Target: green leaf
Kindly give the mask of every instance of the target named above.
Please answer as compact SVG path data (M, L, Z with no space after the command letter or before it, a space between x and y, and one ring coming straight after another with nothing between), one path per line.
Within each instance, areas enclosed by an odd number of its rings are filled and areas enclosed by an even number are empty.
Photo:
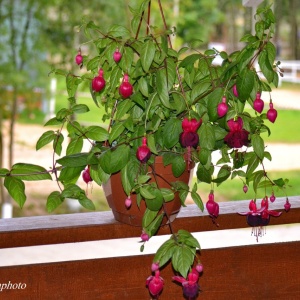
M119 122L115 123L109 135L109 142L111 145L113 141L117 140L117 139L122 133L125 129L124 125L122 125L124 124L120 122L118 123Z
M159 211L161 208L163 204L163 198L162 194L160 190L156 188L152 188L151 191L152 195L154 195L154 198L146 198L145 196L145 200L147 208L154 211Z
M272 66L269 61L268 56L266 51L265 50L261 52L258 58L258 62L261 70L263 74L269 83L271 83L273 80L274 76L274 72Z
M219 117L217 113L217 107L221 100L224 92L223 89L219 88L218 88L215 90L210 94L209 95L207 99L207 104L208 114L211 122L212 121L216 121Z
M215 136L213 126L209 123L205 123L201 125L199 131L198 129L199 135L200 148L205 148L210 150L214 149L215 145Z
M107 131L103 128L99 126L89 126L86 130L85 135L86 137L95 141L105 141L108 139L109 135Z
M171 258L176 248L176 243L175 239L171 237L170 239L169 239L160 246L155 255L153 261L155 262L159 262L159 264L160 268L164 266Z
M46 122L44 126L50 126L61 125L62 123L62 121L57 119L55 116L54 118L52 118Z
M110 174L115 173L119 171L123 168L124 168L127 163L129 159L130 153L130 149L127 145L122 145L114 149L111 149L103 153L100 157L100 164L105 173Z
M156 235L155 234L158 230L161 225L164 215L162 212L161 214L157 216L153 222L146 228L147 232L151 235L150 236Z
M285 185L285 181L281 178L277 179L272 181L279 187L283 187Z
M62 193L61 192L62 197L67 198L76 199L80 199L84 197L85 197L85 192L78 186L74 183L66 186Z
M88 106L84 104L77 104L73 106L72 107L73 112L78 114L83 113L85 113L89 111L90 110Z
M175 177L180 177L178 176L182 175L186 168L186 162L182 156L180 155L178 155L173 159L172 164L172 171Z
M170 148L171 148L176 145L175 144L179 142L179 136L182 131L181 122L179 119L175 118L170 118L166 123L164 127L163 144L164 142L165 147Z
M146 199L154 199L155 197L155 193L154 195L153 191L150 186L146 185L148 186L143 186L140 188L140 192L143 198L144 197Z
M199 96L208 90L211 85L211 82L209 81L202 81L193 86L191 96L191 100L193 101Z
M255 193L257 192L257 188L262 178L264 177L265 173L263 170L260 170L252 174L254 175L253 182L253 189L255 192Z
M270 66L273 66L276 56L276 48L269 40L266 45L267 56Z
M143 228L147 228L154 220L156 217L158 213L157 211L153 211L148 209L146 209L144 214L143 217L142 222L142 226Z
M81 166L77 167L66 167L62 168L62 169L59 176L59 180L65 184L66 183L75 183L78 179L81 173L81 171L86 167L84 166Z
M251 137L251 141L254 151L258 157L262 160L264 157L264 140L257 134L253 134Z
M194 259L195 251L192 251L190 247L189 247L185 245L181 246L177 246L173 254L172 259L172 264L175 270L176 271L180 273L184 278L186 278L191 265L193 264Z
M138 82L140 92L144 95L142 96L149 97L149 92L147 80L143 77L141 77Z
M211 183L212 179L211 172L211 170L207 170L204 166L199 163L198 165L197 174L196 172L198 180L202 182Z
M84 199L79 199L78 201L81 205L82 206L87 209L90 210L94 210L96 209L94 203L89 199L85 197Z
M66 154L69 155L73 154L78 153L82 150L83 144L83 138L81 137L77 137L79 138L71 139L68 145L66 150Z
M200 163L203 165L207 165L205 164L208 164L206 163L211 161L211 151L207 149L202 147L200 150L199 157Z
M51 142L55 139L56 135L53 130L51 130L43 133L42 135L38 140L36 144L36 150L38 150L40 149Z
M201 58L201 55L199 54L192 54L188 56L183 59L179 65L179 68L184 68L189 67L190 70L192 66L193 67L194 67L194 63L199 59Z
M229 166L225 165L223 165L220 169L218 173L217 178L212 181L218 183L218 185L227 179L231 174L231 168Z
M255 78L255 74L251 71L247 69L245 69L245 71L238 75L241 75L237 77L236 83L239 96L239 99L243 101L247 100L249 97L254 85Z
M7 176L9 177L5 177L4 181L4 185L12 198L17 202L20 207L21 208L22 208L26 200L25 190L25 186L23 182L19 179L11 176Z
M260 161L258 157L254 152L250 159L248 163L248 164L247 168L246 173L248 176L253 173L258 166Z
M112 27L111 25L110 31L109 29L108 35L110 35L114 37L119 37L123 38L130 37L130 32L126 27L119 25L113 25Z
M174 198L174 192L170 189L166 188L162 188L160 189L163 196L164 201L167 202L172 201Z
M135 184L136 174L138 173L140 166L140 164L137 159L134 158L136 157L132 157L126 165L121 171L121 178L123 187L126 194L129 195L131 191Z
M8 175L10 171L9 170L5 168L1 168L0 171L0 177L4 177Z
M170 108L171 108L170 106L168 90L166 75L166 70L164 69L160 69L162 70L158 70L156 74L157 74L156 86L158 95L161 102L165 107Z
M155 46L153 41L151 40L147 40L149 41L144 42L141 50L140 57L142 65L143 68L145 72L148 72L153 61L155 53Z
M55 152L57 155L61 155L62 149L62 145L64 140L64 136L60 133L58 133L55 138L53 144L53 148Z
M30 181L47 180L52 180L52 178L48 171L44 168L40 166L32 164L20 163L16 163L18 164L13 165L11 170L11 174L15 177L24 180Z
M151 176L147 175L139 175L137 179L137 183L140 184L144 184L148 182L151 178Z
M256 34L259 39L262 39L263 38L264 30L264 21L259 21L255 23L255 28Z
M169 58L166 59L167 69L167 82L168 90L170 90L172 88L176 78L176 65L173 59Z
M81 81L82 80L70 74L69 73L66 77L66 85L69 98L70 97L74 97L77 90L78 85Z
M238 67L240 71L242 71L246 68L248 64L251 60L253 56L255 49L253 48L249 48L251 49L246 49L243 51L239 61L240 61Z
M191 196L194 202L199 208L203 213L204 207L203 202L200 196L197 192L191 192Z
M86 166L88 165L88 161L89 153L83 152L82 153L78 153L70 155L65 156L57 160L56 162L63 166L71 167ZM97 163L98 162L96 158L95 159L95 163Z
M63 203L64 199L58 191L54 191L48 196L46 206L48 214L49 213L53 212L57 207Z

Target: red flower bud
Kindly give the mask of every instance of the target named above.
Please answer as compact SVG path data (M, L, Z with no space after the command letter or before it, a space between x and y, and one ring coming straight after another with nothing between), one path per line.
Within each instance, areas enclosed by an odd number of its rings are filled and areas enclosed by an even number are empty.
M260 97L260 93L257 93L256 95L256 99L254 100L253 105L254 110L258 112L259 113L261 113L264 107L264 102Z
M151 152L148 146L147 145L147 138L145 137L143 137L142 141L142 145L138 147L136 154L137 159L141 162L144 163L146 163L149 159L151 156Z
M90 175L90 171L89 167L85 169L82 174L82 179L83 177L84 182L88 184L88 183L93 181L93 180Z
M218 104L217 111L219 117L221 117L225 116L228 110L228 106L226 102L226 97L224 96L223 95L222 102Z
M209 199L206 204L206 208L209 214L214 217L217 218L219 214L219 204L214 201L214 197L213 193L210 193L209 195Z
M267 112L267 117L270 122L274 123L277 117L277 110L273 108L273 103L270 103L269 105L270 109Z

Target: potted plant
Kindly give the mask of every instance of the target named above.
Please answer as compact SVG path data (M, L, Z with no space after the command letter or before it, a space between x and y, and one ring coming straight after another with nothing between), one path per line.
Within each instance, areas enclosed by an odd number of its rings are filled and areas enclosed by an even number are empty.
M199 290L198 279L203 267L198 257L200 245L190 232L183 230L173 232L171 223L189 193L200 210L204 211L204 205L198 193L198 184L210 183L211 189L206 206L214 224L219 213L218 203L214 199L214 187L229 179L241 177L245 193L251 184L256 192L259 187L275 187L284 188L285 181L270 179L264 167L263 159L271 159L271 155L266 151L263 136L270 133L269 122L275 122L278 113L273 106L271 95L271 84L277 87L280 73L279 62L275 62L276 49L271 40L274 28L274 16L269 6L258 10L256 16L255 34L246 34L241 41L246 45L241 49L230 54L212 49L207 50L203 53L191 47L184 47L177 51L172 46L170 35L174 34L167 26L160 0L158 0L162 22L152 27L149 21L151 2L146 0L137 8L130 8L133 15L130 29L115 24L105 33L93 21L81 25L96 50L96 56L90 56L79 49L75 59L77 64L85 70L84 74L74 74L61 70L53 70L57 74L65 76L68 95L68 106L60 110L45 126L59 126L57 131L47 130L36 143L37 151L51 142L56 155L51 170L36 165L21 163L15 164L11 170L1 169L0 173L9 193L22 207L26 199L23 181L55 179L58 184L58 190L51 193L47 200L47 208L51 212L67 198L76 198L85 208L94 209L94 205L81 187L75 183L81 175L86 183L92 181L103 186L117 220L141 227L142 251L146 241L154 235L163 223L171 227L171 237L157 250L152 267L153 274L145 281L152 297L158 298L163 288L164 282L160 275L160 269L171 260L175 273L173 280L182 285L184 296L189 299L197 298ZM250 227L267 225L271 215L276 216L281 214L268 209L270 202L276 200L273 193L269 200L267 194L261 203L261 208L257 208L255 198L250 203L250 211L245 213ZM105 111L99 124L87 127L80 124L71 116L101 107ZM79 86L86 83L96 106L90 107L76 102L76 92ZM66 153L62 155L63 128L67 129L69 140ZM270 93L269 107L264 110L264 102L261 98L262 91ZM189 187L189 178L195 172L198 182ZM82 151L84 141L90 143L90 149L87 153ZM222 65L215 65L214 60L219 55L223 60ZM212 157L213 152L220 152L220 158L215 162ZM257 71L254 66L257 60L261 71ZM134 217L132 211L140 213L140 217ZM119 199L114 192L122 192ZM290 209L288 199L285 208ZM147 33L141 34L144 26Z

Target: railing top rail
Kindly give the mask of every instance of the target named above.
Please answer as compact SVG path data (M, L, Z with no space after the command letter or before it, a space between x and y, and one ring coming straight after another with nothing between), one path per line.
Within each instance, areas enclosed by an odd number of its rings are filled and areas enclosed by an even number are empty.
M57 215L17 218L0 220L0 248L18 247L25 246L62 243L88 241L132 237L138 237L141 233L141 228L123 224L115 221L111 212L96 212L65 215ZM249 200L245 201L225 202L220 203L220 214L218 218L219 227L213 225L211 219L206 212L202 212L194 205L189 205L182 209L177 219L172 223L175 230L182 229L186 229L192 232L210 231L213 230L242 228L248 227L245 217L238 214L238 212L248 211ZM296 223L300 223L300 197L296 196L288 198L293 208L287 213L283 212L279 218L271 217L270 224L274 225ZM270 208L276 210L283 210L283 206L286 200L285 198L277 198ZM164 226L159 230L158 235L169 234L169 226Z

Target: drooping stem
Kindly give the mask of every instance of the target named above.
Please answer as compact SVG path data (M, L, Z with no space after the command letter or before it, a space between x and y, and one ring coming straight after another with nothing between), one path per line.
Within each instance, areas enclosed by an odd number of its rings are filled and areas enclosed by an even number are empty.
M151 8L151 0L150 0L148 4L148 11L147 22L146 35L150 34L149 33L150 20Z

